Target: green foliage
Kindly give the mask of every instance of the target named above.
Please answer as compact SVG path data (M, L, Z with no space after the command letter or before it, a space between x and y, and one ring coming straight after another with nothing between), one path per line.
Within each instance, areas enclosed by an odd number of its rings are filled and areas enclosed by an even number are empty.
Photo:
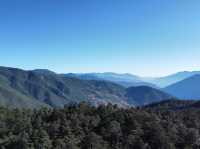
M190 109L173 111L171 110L164 110L160 111L156 110L154 105L152 110L150 107L141 109L122 109L110 104L105 106L94 107L85 103L81 103L78 105L74 104L65 106L63 109L49 109L45 108L38 110L12 109L0 108L0 149L195 149L200 148L200 137L199 133L200 129L200 109Z

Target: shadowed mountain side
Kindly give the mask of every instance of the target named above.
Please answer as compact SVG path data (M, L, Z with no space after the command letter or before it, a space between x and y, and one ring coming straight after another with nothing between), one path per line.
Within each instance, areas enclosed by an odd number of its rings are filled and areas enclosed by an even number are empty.
M151 103L160 101L173 98L172 96L164 92L157 89L156 89L149 87L145 86L142 86L138 87L131 87L126 90L126 96L128 99L128 103L130 103L134 105L146 105Z

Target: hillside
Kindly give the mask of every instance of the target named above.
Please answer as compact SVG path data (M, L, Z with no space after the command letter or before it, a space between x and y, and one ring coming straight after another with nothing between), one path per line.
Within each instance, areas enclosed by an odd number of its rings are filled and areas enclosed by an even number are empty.
M139 87L131 87L126 90L126 96L128 99L128 103L130 103L136 105L146 105L151 103L160 101L173 98L172 96L157 89L156 89L149 87L145 86L141 86Z
M164 91L181 99L200 99L200 75L195 75L191 77L176 83L169 86L165 88L164 87Z
M45 106L58 107L62 107L66 104L70 102L75 102L86 101L91 103L95 105L101 104L105 104L109 102L123 106L127 106L127 103L123 99L126 90L122 87L113 83L102 81L85 81L73 78L67 77L62 77L54 73L47 73L50 71L26 71L18 69L12 68L0 67L0 103L7 106L7 105L15 107L38 107L38 105Z

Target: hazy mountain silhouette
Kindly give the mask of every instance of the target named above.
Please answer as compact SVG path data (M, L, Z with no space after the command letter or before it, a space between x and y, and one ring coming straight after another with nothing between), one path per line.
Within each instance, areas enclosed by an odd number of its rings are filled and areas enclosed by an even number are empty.
M165 88L164 87L164 91L165 91L181 99L200 99L200 75L195 75L193 76L176 83L169 86Z
M151 83L146 82L142 80L141 79L139 76L134 75L126 73L127 74L120 74L109 72L105 73L90 73L78 74L74 73L64 74L64 76L73 77L85 80L103 80L113 82L128 88L128 87L139 86L147 86L155 88L159 88L159 87Z
M200 74L200 71L182 71L184 72L180 72L164 77L156 78L149 80L145 80L147 81L157 85L157 86L161 87L165 87L171 85L175 83L183 80L197 74Z

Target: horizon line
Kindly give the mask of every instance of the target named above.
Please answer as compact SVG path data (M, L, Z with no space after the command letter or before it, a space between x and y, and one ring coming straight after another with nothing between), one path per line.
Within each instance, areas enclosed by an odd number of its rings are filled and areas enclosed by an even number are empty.
M169 73L165 75L153 76L145 76L129 72L123 72L107 71L88 71L84 72L74 71L76 72L72 71L60 72L54 70L50 68L37 68L29 69L21 67L11 66L4 66L0 65L0 67L9 68L17 69L27 71L41 70L45 70L53 72L57 74L71 74L69 73L76 74L91 74L98 73L102 74L106 73L110 73L122 75L130 75L135 76L141 78L160 78L165 77L176 74L186 72L197 72L199 71L200 73L200 70L191 70L193 71L186 70L178 71L173 73Z

